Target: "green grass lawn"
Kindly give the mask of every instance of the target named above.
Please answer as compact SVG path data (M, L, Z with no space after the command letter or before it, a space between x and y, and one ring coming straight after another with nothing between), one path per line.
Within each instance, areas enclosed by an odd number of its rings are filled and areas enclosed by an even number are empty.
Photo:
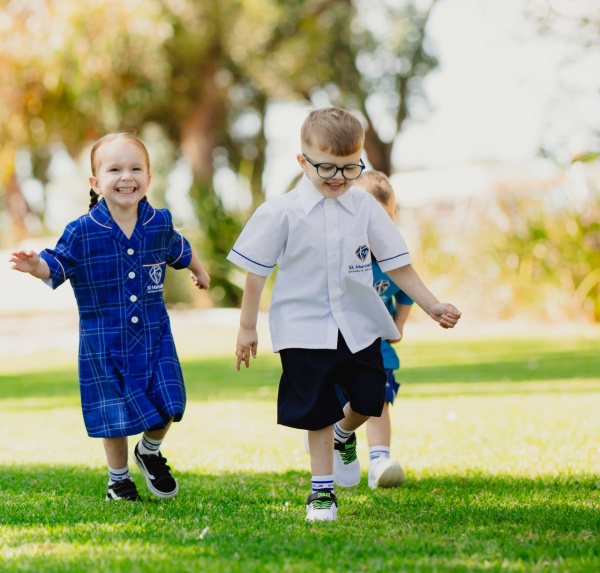
M400 489L371 491L364 480L353 490L337 490L340 505L338 522L311 524L304 521L304 503L311 484L307 458L302 445L302 432L275 425L275 405L279 368L277 357L263 354L247 371L235 372L232 358L184 362L190 403L183 422L174 426L162 447L180 482L180 496L167 502L149 498L137 467L131 470L145 499L143 503L105 503L106 469L101 442L86 437L79 406L76 372L71 369L0 374L0 417L4 431L0 451L0 571L46 572L335 572L600 571L600 337L458 340L402 343L401 395L393 409L393 452L402 462L408 480ZM359 455L366 471L368 454L364 431L359 429Z

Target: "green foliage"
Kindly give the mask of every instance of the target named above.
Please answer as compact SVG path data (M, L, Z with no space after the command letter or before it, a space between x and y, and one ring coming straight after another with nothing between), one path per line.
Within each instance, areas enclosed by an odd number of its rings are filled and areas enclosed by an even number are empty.
M196 180L192 193L202 231L193 240L213 276L212 299L219 305L239 305L243 278L224 261L248 213L230 212L215 193L215 170L230 170L250 192L252 209L264 200L263 178L268 143L264 125L271 103L283 101L338 105L362 114L367 128L365 151L371 166L390 174L393 144L407 117L425 114L423 79L438 64L426 41L427 22L437 3L412 1L283 0L147 0L88 2L58 0L54 2L5 2L0 29L0 174L0 210L7 215L1 239L15 242L25 237L32 211L21 191L15 163L18 150L29 151L35 177L45 184L53 149L65 147L74 158L95 138L111 130L131 129L145 136L151 126L166 141L153 186L159 196L165 189L164 177L180 152L187 159ZM544 189L503 189L492 210L470 207L460 226L447 232L437 213L419 212L422 245L413 252L422 265L419 270L435 292L454 291L493 310L495 318L527 312L557 318L583 317L600 321L598 195L586 205L552 204ZM171 301L189 301L188 290L173 284ZM595 163L598 153L591 151L578 157L579 162ZM577 27L588 29L593 18Z
M10 80L0 86L0 134L6 145L0 152L0 198L10 191L13 197L2 204L12 224L6 234L26 234L27 205L14 170L17 149L29 150L36 178L45 183L54 144L64 145L74 158L93 140L109 131L128 130L139 132L153 124L187 160L197 183L192 192L204 232L197 240L213 275L213 299L219 304L239 304L241 279L225 268L224 258L241 226L239 213L229 214L213 191L215 170L228 168L248 187L254 208L264 201L263 179L267 148L265 122L270 103L285 100L310 102L315 98L358 111L366 118L371 164L390 173L391 142L408 114L409 95L419 92L421 78L436 64L422 46L430 5L419 11L411 0L393 5L382 1L366 10L348 0L299 0L293 3L276 0L239 1L153 0L124 3L113 0L93 4L62 0L56 3L10 3L5 15L7 25L0 27L0 68ZM373 8L385 15L392 28L374 27L367 17ZM187 294L176 286L170 289L174 301L186 300ZM385 110L386 119L379 123L372 118L373 109Z
M457 203L454 209L445 210L443 205L429 205L410 212L411 221L418 229L419 240L411 249L417 268L434 292L451 292L458 302L463 300L485 315L500 319L526 315L556 321L575 320L600 321L600 211L599 164L589 153L591 164L577 163L549 182L528 181L524 183L498 184L488 195Z
M600 321L600 197L595 194L582 211L573 205L554 207L544 206L542 198L505 195L498 202L507 223L505 232L494 241L498 258L504 261L507 271L504 276L512 290L512 298L528 308L543 312L553 317L579 318L583 316L592 321Z
M224 208L221 200L212 188L197 181L192 187L190 194L196 205L202 234L199 240L200 248L207 270L211 276L211 283L210 294L214 303L219 306L239 307L241 303L242 290L241 286L231 279L231 274L236 271L226 259L245 222L239 216L227 212Z
M3 48L0 52L0 65L11 79L10 84L2 83L0 90L1 107L7 121L0 121L2 140L16 147L25 146L34 151L60 141L75 155L86 142L107 131L141 126L143 117L140 113L147 102L157 97L164 85L165 60L160 50L160 43L165 34L165 27L157 18L158 3L138 0L124 4L114 0L107 0L99 4L62 1L54 3L10 3L3 15L9 24L0 29Z

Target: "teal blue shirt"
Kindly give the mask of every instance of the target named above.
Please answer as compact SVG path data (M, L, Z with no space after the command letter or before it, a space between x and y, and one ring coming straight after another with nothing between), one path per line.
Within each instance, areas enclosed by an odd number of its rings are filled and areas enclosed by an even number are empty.
M381 270L377 262L373 260L372 264L373 276L373 283L376 290L392 316L394 315L395 309L395 303L406 305L413 305L413 300L407 295L392 281L390 277ZM396 370L400 368L400 360L396 351L392 345L386 340L381 340L381 350L383 357L384 367L387 369Z

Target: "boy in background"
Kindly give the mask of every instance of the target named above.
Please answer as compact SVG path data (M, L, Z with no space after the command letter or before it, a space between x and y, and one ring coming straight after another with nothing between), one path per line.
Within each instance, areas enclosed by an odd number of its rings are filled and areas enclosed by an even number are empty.
M414 301L400 289L380 267L377 261L372 256L373 286L393 318L400 335L397 340L381 340L381 349L387 380L385 390L385 402L381 416L371 416L366 424L366 430L370 462L368 474L368 486L374 489L378 487L396 487L404 482L404 472L398 460L390 458L391 432L390 406L394 403L400 384L395 380L394 371L400 369L400 359L392 343L401 341L403 334L403 329ZM396 219L397 209L395 193L388 178L384 173L372 170L363 173L354 186L368 192L381 204L392 220ZM343 405L346 400L341 392Z

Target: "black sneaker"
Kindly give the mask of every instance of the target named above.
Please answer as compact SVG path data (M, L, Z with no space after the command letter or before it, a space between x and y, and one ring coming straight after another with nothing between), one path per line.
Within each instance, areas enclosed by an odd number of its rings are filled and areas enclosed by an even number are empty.
M130 479L126 479L119 481L109 483L105 500L108 501L115 500L142 501L138 493L135 483Z
M139 443L135 446L134 455L136 463L144 475L148 489L156 496L160 498L171 498L177 495L178 491L178 486L177 482L170 473L170 467L166 464L167 460L158 451L158 454L140 454L138 450Z

